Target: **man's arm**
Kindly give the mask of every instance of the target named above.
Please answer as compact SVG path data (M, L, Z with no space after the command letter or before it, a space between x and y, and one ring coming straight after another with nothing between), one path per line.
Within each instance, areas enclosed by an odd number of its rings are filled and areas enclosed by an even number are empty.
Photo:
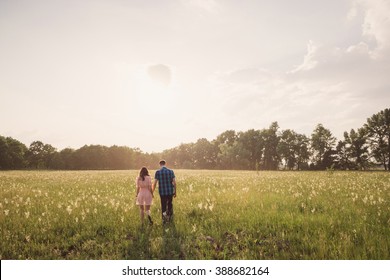
M173 188L174 188L174 192L173 196L176 197L176 185L175 176L172 180Z
M157 183L157 179L154 179L152 187L152 195L154 193Z
M157 183L158 179L157 181L158 171L156 171L155 174L152 187L152 195L154 193Z

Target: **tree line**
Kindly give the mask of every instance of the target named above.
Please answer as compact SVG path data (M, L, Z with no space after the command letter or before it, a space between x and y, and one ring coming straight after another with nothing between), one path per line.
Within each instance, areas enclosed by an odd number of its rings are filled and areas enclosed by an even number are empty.
M38 141L32 142L29 147L13 138L0 136L0 170L27 169L81 170L127 169L138 169L142 166L155 167L160 158L165 158L172 168L195 169L231 169L254 170L322 170L329 169L352 170L364 170L372 168L382 168L390 171L390 109L385 109L369 117L366 123L360 128L344 132L344 139L338 141L329 130L319 123L309 137L290 129L280 130L277 122L273 122L268 128L259 130L251 129L244 132L237 132L233 130L228 130L220 134L212 141L202 138L193 143L185 143L171 149L165 150L161 153L144 153L140 149L121 146L86 145L78 149L66 148L60 151L51 145Z

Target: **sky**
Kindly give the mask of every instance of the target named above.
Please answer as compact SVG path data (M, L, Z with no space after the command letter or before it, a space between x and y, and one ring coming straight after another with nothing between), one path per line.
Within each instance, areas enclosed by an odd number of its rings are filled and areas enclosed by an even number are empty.
M390 0L384 0L240 0L174 0L170 1L126 0L86 0L80 1L38 0L32 1L0 0L0 135L14 138L28 145L36 139L60 149L68 147L78 148L86 144L123 145L140 149L145 152L158 152L203 138L210 140L226 130L242 131L267 128L272 122L277 121L281 130L291 129L309 136L320 122L341 141L344 132L361 127L368 117L390 106Z

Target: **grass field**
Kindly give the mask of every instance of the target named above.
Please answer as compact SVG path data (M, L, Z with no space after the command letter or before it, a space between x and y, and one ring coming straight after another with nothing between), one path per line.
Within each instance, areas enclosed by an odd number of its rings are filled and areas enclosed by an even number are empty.
M0 172L0 185L1 189L0 210L1 238L0 259L386 259L390 259L390 173L380 172L272 172L175 170L178 186L178 196L174 201L175 221L166 227L161 224L160 201L156 193L151 213L156 223L152 226L141 226L138 209L135 204L135 191L134 180L138 171L18 171Z

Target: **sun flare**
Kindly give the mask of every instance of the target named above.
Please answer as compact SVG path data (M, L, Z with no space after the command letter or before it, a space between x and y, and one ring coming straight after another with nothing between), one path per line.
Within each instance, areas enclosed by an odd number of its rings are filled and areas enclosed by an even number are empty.
M162 67L158 68L157 67L153 66L144 67L138 71L137 76L137 82L136 93L139 106L148 108L154 113L159 113L166 112L172 109L174 105L174 102L177 91L170 72Z

